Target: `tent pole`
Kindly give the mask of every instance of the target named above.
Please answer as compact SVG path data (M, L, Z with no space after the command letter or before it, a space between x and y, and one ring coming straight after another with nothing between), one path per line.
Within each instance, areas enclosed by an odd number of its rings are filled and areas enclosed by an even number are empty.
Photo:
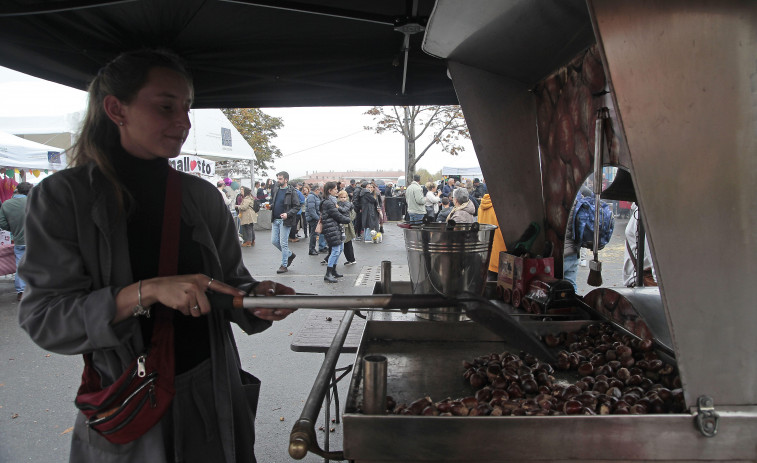
M254 190L255 176L255 169L254 171L255 166L255 162L254 160L250 160L250 177L251 181L250 183L250 187L253 192L253 194L256 194L256 191Z

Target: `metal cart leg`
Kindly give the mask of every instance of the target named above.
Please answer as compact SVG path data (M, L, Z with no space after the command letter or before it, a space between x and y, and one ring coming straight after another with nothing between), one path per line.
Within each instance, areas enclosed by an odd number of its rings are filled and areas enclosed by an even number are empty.
M337 387L338 380L336 376L336 369L332 378L333 380L333 394L335 422L336 424L340 424L340 419L338 389L338 385Z

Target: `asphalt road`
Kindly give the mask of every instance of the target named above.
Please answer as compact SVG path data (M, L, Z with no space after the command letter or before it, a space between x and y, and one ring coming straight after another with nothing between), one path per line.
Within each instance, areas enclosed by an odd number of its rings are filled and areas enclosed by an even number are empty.
M80 356L65 356L47 352L36 346L18 326L16 297L12 276L0 277L0 462L67 462L70 443L70 428L73 424L75 413L73 402L80 380L82 361ZM263 380L256 426L256 454L260 463L292 462L287 450L290 430L299 416L323 359L321 354L292 352L290 343L308 315L308 310L300 310L261 334L248 337L239 330L235 332L243 367ZM402 231L393 223L387 223L382 244L355 243L356 266L343 266L344 256L340 258L339 270L345 275L337 285L323 282L325 267L319 263L323 256L308 256L306 239L290 245L297 255L289 272L281 275L274 273L280 264L280 254L270 243L270 231L257 231L256 247L243 248L244 263L257 279L271 279L294 288L299 292L333 295L371 294L372 284L355 286L356 278L364 266L377 266L385 259L404 266L407 262ZM617 220L612 242L599 254L604 266L603 277L605 287L622 284L623 234L626 220ZM579 293L584 294L592 288L587 285L588 267L579 267L578 278ZM329 434L332 449L341 449L341 427L336 424L331 424L335 431ZM340 356L339 366L355 362L353 354ZM341 382L340 397L345 398L348 377ZM310 454L302 462L321 462L321 458ZM591 258L590 253L584 250L587 260ZM336 313L334 320L342 318Z

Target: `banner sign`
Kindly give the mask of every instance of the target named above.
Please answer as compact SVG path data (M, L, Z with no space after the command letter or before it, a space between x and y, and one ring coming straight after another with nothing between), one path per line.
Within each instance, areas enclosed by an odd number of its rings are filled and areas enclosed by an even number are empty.
M170 166L177 170L188 173L198 173L204 176L215 176L215 162L207 160L197 156L187 155L180 154L177 158L169 159Z

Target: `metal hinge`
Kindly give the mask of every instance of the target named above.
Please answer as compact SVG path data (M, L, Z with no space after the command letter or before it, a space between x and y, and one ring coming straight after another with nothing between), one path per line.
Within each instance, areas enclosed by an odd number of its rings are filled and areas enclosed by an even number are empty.
M700 396L697 401L697 414L695 424L698 430L706 437L714 437L717 433L719 415L715 412L714 401L710 396Z

